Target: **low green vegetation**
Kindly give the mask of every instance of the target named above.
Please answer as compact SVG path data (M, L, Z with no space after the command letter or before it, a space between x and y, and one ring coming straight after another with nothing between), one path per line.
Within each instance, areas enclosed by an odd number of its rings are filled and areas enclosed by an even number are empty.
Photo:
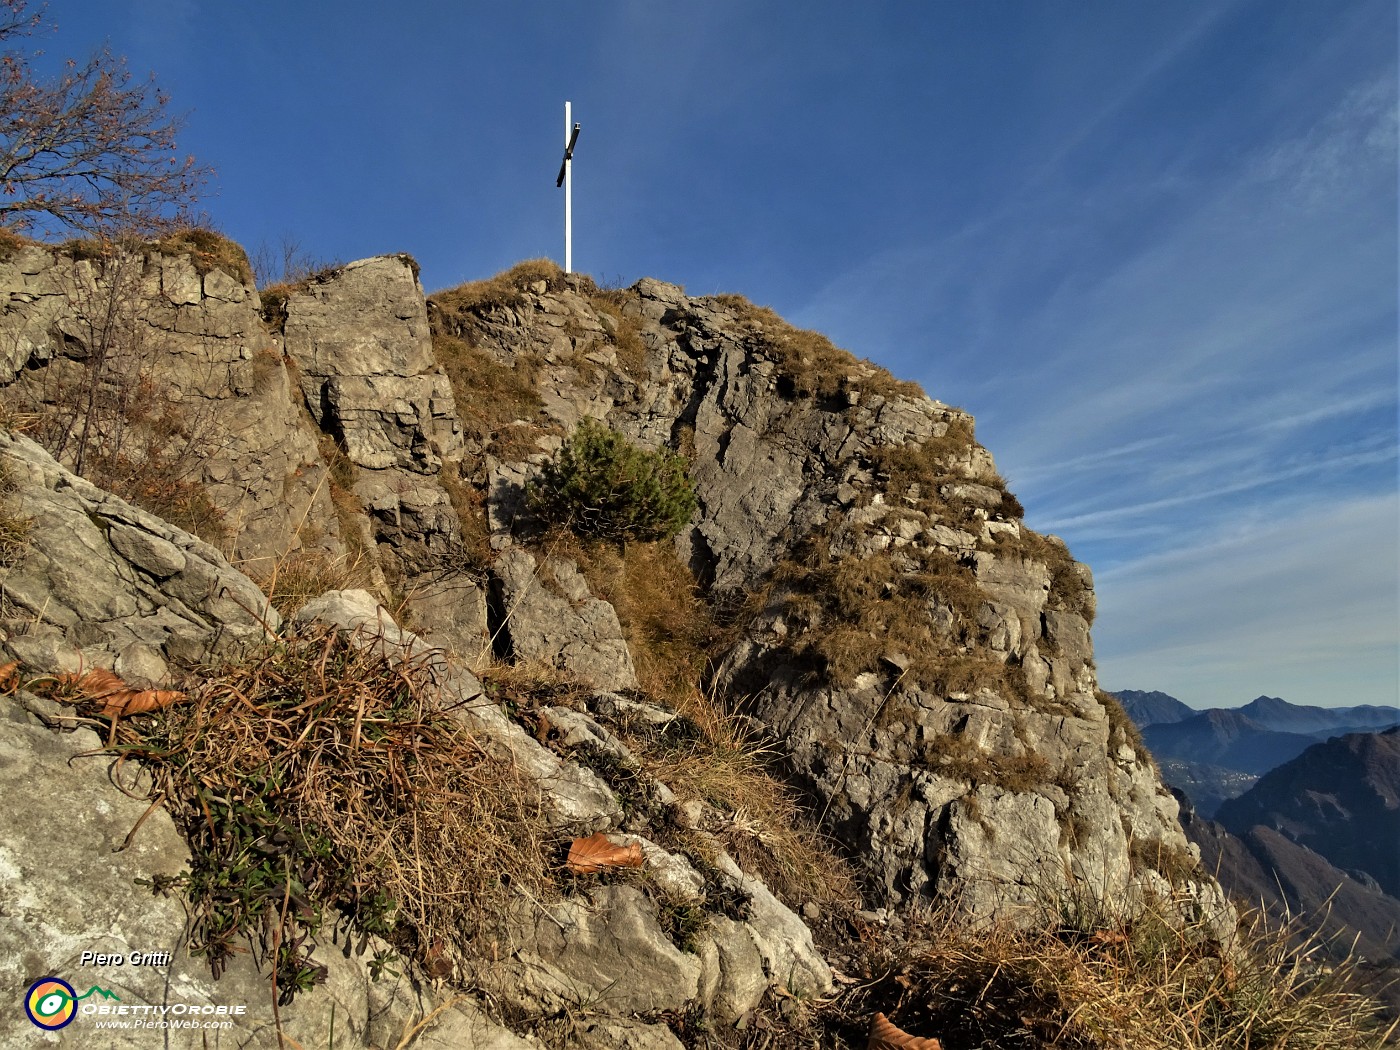
M526 490L526 503L531 511L550 524L563 525L578 534L617 540L660 540L676 535L698 507L684 458L665 450L647 451L634 446L621 435L590 419L585 419Z

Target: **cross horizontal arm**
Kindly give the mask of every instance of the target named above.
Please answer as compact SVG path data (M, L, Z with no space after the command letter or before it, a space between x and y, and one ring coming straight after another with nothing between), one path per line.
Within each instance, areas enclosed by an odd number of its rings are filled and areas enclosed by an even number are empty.
M575 123L564 153L563 160L556 182L556 187L562 187L567 173L567 167L572 158L572 153L578 138L581 124Z

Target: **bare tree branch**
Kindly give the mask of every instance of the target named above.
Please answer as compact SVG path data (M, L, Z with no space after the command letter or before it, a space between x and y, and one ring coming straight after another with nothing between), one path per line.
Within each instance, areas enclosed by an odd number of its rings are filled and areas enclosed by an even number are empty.
M0 56L0 224L16 230L65 228L104 237L115 233L153 236L183 224L210 172L175 148L182 119L168 111L169 100L150 79L135 82L123 59L104 48L81 65L70 59L65 72L54 79L40 80L31 66L32 53L12 46ZM42 10L30 16L27 0L0 0L0 45L29 36L41 25Z

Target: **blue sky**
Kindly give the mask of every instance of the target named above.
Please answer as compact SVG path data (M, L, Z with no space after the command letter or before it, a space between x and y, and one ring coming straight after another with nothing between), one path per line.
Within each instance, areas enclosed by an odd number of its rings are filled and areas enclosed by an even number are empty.
M969 410L1035 528L1060 534L1095 571L1101 607L1094 637L1105 687L1165 690L1196 706L1235 706L1263 693L1321 705L1396 702L1400 505L1397 501L1397 11L1393 0L1239 0L1124 3L1119 0L932 0L928 2L445 2L129 0L54 0L50 54L82 54L106 40L139 71L151 70L189 120L182 145L219 171L210 216L250 250L289 238L323 261L407 250L420 260L429 291L488 275L530 256L562 257L562 195L555 187L567 97L582 128L574 171L574 267L614 284L657 275L699 294L737 290Z

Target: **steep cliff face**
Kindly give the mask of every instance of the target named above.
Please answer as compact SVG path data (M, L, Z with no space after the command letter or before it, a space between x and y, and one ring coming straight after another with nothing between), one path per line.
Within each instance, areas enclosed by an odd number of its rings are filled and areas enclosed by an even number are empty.
M959 900L969 914L1006 914L1078 893L1119 896L1135 886L1159 889L1193 867L1193 854L1177 823L1177 807L1112 703L1096 690L1088 630L1094 607L1090 574L1054 539L1027 530L987 451L973 440L971 418L736 297L687 298L677 287L646 280L626 292L599 293L584 280L526 274L514 288L443 294L429 304L440 349L531 376L509 447L489 441L467 467L486 491L496 549L511 544L521 480L584 415L593 415L645 445L677 447L690 458L701 509L676 543L710 604L739 622L738 636L717 651L712 684L771 733L835 834L865 863L883 898L895 902L930 893Z
M293 396L278 343L261 321L259 295L246 274L234 275L188 244L169 249L180 254L121 252L107 254L30 245L9 248L0 268L5 307L0 344L0 383L5 411L66 462L82 466L82 473L125 483L126 490L163 515L217 538L256 575L269 570L276 555L300 546L319 547L333 556L342 550L333 531L306 528L308 522L335 521L315 434Z
M0 265L0 286L9 292L3 400L20 419L28 412L59 457L194 457L183 479L213 503L224 548L266 579L295 565L340 563L437 642L474 661L490 654L566 667L602 688L631 687L650 654L627 651L628 631L578 561L543 548L521 498L527 481L584 417L595 417L645 447L678 449L689 459L700 508L673 546L714 623L706 687L770 736L830 830L861 860L880 904L937 894L978 916L1013 914L1071 895L1128 896L1193 874L1194 855L1177 822L1177 808L1114 703L1096 689L1089 631L1094 609L1091 575L1057 539L1032 533L973 432L972 418L735 296L696 298L652 279L614 292L540 264L425 300L410 259L392 256L356 263L278 295L261 319L257 291L193 256L77 260L29 246ZM131 421L118 394L130 388L172 417ZM100 393L102 431L78 442L94 413L72 412L76 393ZM128 321L100 326L103 303ZM1214 900L1213 882L1192 883Z

